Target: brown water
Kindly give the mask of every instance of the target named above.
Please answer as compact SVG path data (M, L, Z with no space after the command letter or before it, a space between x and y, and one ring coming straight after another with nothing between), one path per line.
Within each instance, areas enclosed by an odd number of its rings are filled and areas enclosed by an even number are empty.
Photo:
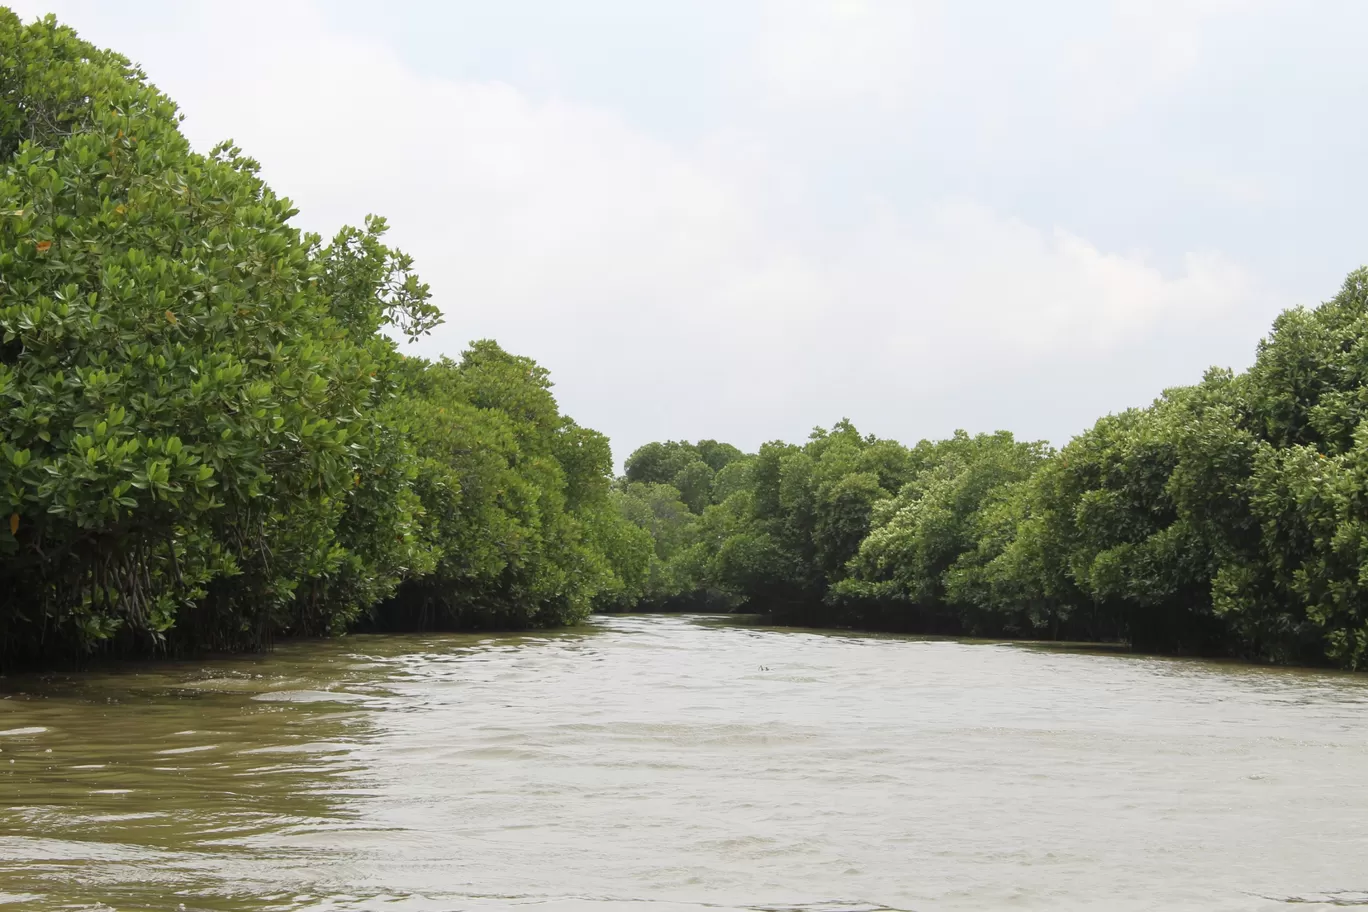
M749 628L711 618L600 618L581 631L521 637L460 636L364 637L285 645L269 656L0 681L0 910L556 910L560 912L783 910L1312 910L1368 903L1368 679L1358 676L970 643Z

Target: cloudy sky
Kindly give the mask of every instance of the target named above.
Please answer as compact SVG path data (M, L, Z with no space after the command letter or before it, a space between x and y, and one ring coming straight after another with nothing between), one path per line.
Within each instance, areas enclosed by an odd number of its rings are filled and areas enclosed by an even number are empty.
M849 417L864 431L907 440L1000 428L1061 443L1101 414L1148 402L1164 387L1195 381L1208 365L1244 367L1277 311L1331 297L1348 271L1368 261L1368 121L1361 114L1368 87L1368 3L1193 0L1138 2L918 2L914 0L528 0L47 3L12 3L24 17L52 11L92 41L131 56L184 108L187 133L201 150L231 137L262 162L269 183L300 206L299 226L325 232L380 212L433 288L447 321L418 351L457 356L470 339L490 337L550 368L564 410L612 437L618 459L647 439L716 437L750 448Z

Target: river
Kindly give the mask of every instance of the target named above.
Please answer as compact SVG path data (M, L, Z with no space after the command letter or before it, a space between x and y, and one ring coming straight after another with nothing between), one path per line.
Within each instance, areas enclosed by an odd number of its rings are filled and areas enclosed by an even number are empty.
M1368 904L1368 677L988 643L770 629L714 617L598 617L579 630L531 635L361 636L284 644L268 655L0 679L0 910L494 910L702 912L741 910L1314 910Z

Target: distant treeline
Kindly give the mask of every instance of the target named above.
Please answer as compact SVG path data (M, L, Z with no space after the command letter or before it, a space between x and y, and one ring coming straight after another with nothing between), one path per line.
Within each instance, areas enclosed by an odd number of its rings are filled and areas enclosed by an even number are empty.
M595 599L618 599L644 575L652 542L610 501L611 459L607 440L559 414L545 370L488 342L476 343L460 361L427 362L399 355L390 335L417 337L440 320L408 258L382 244L384 222L374 218L325 242L288 226L295 209L261 182L257 164L229 143L197 155L181 135L176 107L124 58L89 45L51 19L28 25L0 7L0 666L88 654L254 648L281 634L322 634L354 627L516 627L571 623L587 615Z
M713 441L651 443L633 453L613 494L623 515L653 535L656 550L638 608L665 610L726 607L771 613L780 622L950 634L1123 641L1146 651L1224 655L1281 663L1368 665L1368 346L1368 269L1351 273L1338 296L1315 310L1292 309L1278 317L1252 368L1240 374L1213 369L1195 386L1169 390L1149 407L1107 416L1056 452L1043 443L1019 442L1007 431L905 445L860 434L847 421L813 433L805 444L767 443L752 455Z

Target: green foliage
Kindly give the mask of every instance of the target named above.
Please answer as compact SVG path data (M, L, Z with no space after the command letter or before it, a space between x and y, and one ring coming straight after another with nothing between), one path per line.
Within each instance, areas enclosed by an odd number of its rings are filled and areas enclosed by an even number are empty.
M296 210L259 178L257 164L229 142L200 155L182 137L178 109L122 56L93 47L50 18L28 25L0 7L0 659L9 662L109 650L251 649L281 634L335 634L351 628L526 627L575 623L592 610L763 610L781 621L966 634L1116 639L1150 651L1228 654L1268 661L1368 666L1368 271L1353 272L1333 301L1281 314L1248 372L1212 370L1195 386L1169 390L1148 407L1105 416L1058 451L999 432L905 445L861 434L846 420L798 445L771 441L751 455L715 440L650 443L629 456L624 477L612 480L609 441L560 413L545 369L484 340L455 361L403 358L393 338L424 335L441 320L409 257L384 245L385 222L375 216L324 241L290 227Z
M828 584L845 576L846 565L867 533L874 504L892 494L909 475L913 463L907 451L895 443L862 436L846 421L829 431L817 430L804 448L770 442L751 458L717 442L649 444L629 457L620 495L630 518L651 532L657 542L656 587L643 607L697 608L701 606L763 608L792 619L817 618ZM704 470L712 472L708 501L684 489L692 479L702 477Z
M890 626L909 626L909 621L899 619L899 612L910 611L915 619L910 626L955 629L957 617L965 619L966 633L999 633L1004 625L991 620L994 611L983 611L984 567L993 551L993 543L1007 534L1002 525L1019 485L1036 471L1049 454L1044 444L1017 443L1009 432L971 437L960 431L954 437L934 444L919 444L918 473L894 496L879 502L870 531L852 563L852 577L841 586L837 596L857 607L866 598Z
M633 453L626 462L624 480L628 483L646 483L670 485L678 490L681 499L694 514L701 514L709 504L719 502L724 498L717 495L727 490L715 491L714 485L718 475L743 456L742 452L734 446L713 440L703 440L695 444L684 441L671 441L647 444Z
M642 523L672 555L671 593L681 603L692 592L720 592L732 604L786 621L948 633L1122 640L1147 651L1232 655L1266 661L1368 667L1368 345L1368 269L1350 275L1339 295L1319 308L1290 310L1278 318L1249 372L1211 371L1195 386L1168 391L1150 406L1104 417L1058 452L1002 434L954 437L911 447L861 437L846 421L798 446L774 441L714 472L708 506L698 510L701 472L689 443L648 444L628 461L629 476L668 486L697 519L671 526Z
M529 359L510 355L491 341L476 342L460 362L407 360L403 395L391 405L390 421L403 428L419 459L414 489L422 506L419 537L436 565L432 572L406 579L394 597L375 608L370 623L379 628L528 627L574 623L586 616L597 599L607 603L638 597L648 572L652 539L620 514L609 497L610 450L603 435L580 427L558 412L546 372Z
M682 501L680 491L671 485L649 482L630 482L622 480L612 492L612 503L620 518L643 537L647 545L645 570L640 579L633 598L615 600L601 606L607 610L661 610L688 605L676 605L676 600L691 588L692 577L679 568L684 551L691 542L697 518Z
M401 624L434 591L442 623L529 625L574 622L596 597L628 599L644 585L652 542L611 503L608 441L559 415L543 369L478 342L459 365L404 361L389 335L422 336L441 319L408 257L383 245L384 220L341 230L328 245L291 227L294 207L261 182L256 164L229 142L198 155L180 134L177 108L124 58L89 45L50 18L28 25L0 10L0 502L0 658L31 659L95 649L253 648L280 634L341 632L364 615L371 623Z

